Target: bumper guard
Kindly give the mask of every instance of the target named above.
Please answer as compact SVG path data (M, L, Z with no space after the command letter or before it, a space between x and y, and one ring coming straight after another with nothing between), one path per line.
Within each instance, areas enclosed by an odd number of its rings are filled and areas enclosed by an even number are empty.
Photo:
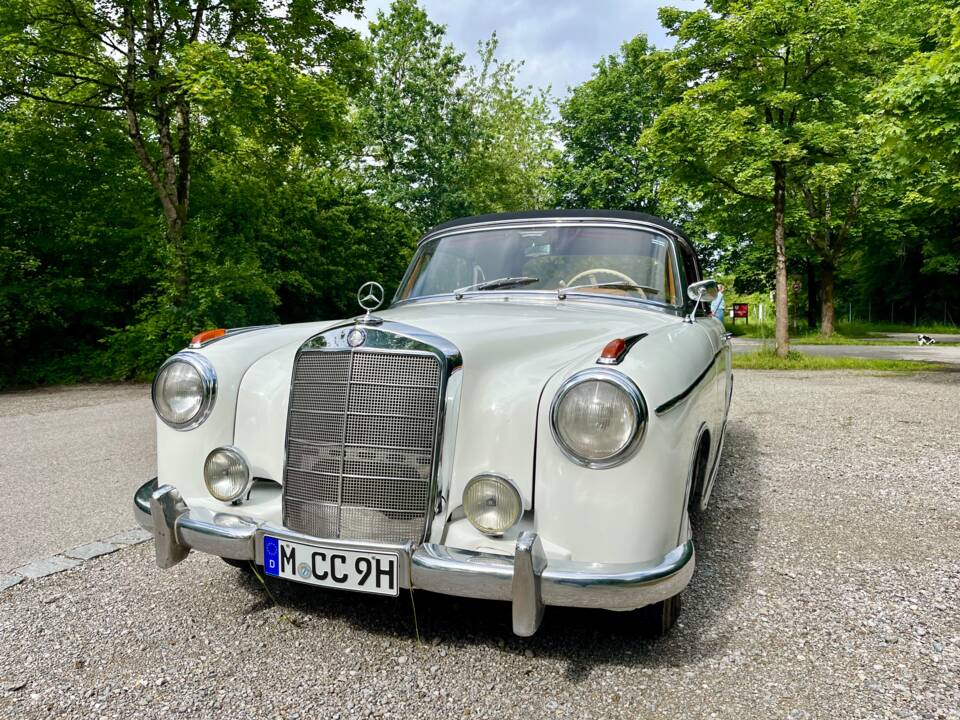
M520 534L513 556L464 550L433 543L396 545L316 538L233 514L212 512L204 508L188 508L177 489L153 479L139 488L134 497L134 516L140 525L153 533L158 567L169 568L183 560L191 549L227 558L263 564L261 537L266 534L300 542L322 544L346 549L397 552L400 556L399 586L458 596L512 602L513 632L521 636L533 635L541 623L545 605L630 610L664 600L680 592L688 583L694 570L695 556L692 538L672 550L659 560L641 563L609 564L554 560L548 562L538 535L529 531Z

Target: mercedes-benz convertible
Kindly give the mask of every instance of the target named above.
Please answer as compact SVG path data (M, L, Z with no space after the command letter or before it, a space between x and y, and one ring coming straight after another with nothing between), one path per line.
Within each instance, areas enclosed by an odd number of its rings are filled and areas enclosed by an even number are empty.
M134 493L135 516L153 534L157 564L168 569L196 549L272 577L329 588L396 596L405 589L511 602L514 633L532 635L549 605L636 611L638 631L659 635L675 624L695 560L690 517L707 506L717 471L732 392L731 351L722 324L708 313L717 285L703 278L693 246L676 227L658 218L631 212L549 211L491 215L455 220L432 229L422 238L388 309L380 310L384 290L374 281L361 287L357 317L294 325L205 331L161 366L151 389L158 431L158 475Z

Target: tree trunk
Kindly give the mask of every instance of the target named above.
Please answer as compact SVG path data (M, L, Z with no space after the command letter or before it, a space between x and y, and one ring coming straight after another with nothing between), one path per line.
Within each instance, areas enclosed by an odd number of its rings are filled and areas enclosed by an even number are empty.
M786 183L787 175L786 164L778 161L773 163L774 175L774 238L776 269L776 303L775 307L776 319L775 337L776 341L776 353L778 357L785 357L789 354L788 298L785 241Z
M807 317L808 329L812 331L816 327L819 313L818 283L817 280L816 266L813 262L808 260L806 263L807 275Z
M137 157L161 203L167 228L167 238L173 249L176 262L174 270L175 304L182 305L186 297L188 286L187 264L184 233L186 224L187 198L178 197L178 186L189 190L189 166L182 169L185 174L178 182L176 164L174 160L168 109L161 103L157 105L158 134L161 151L160 164L155 163L151 156L140 126L140 106L136 83L138 62L148 63L148 74L152 79L156 77L157 49L159 40L154 34L153 6L148 4L147 21L151 35L148 41L149 53L147 58L138 58L136 40L138 31L132 3L125 3L123 11L123 23L126 34L126 73L121 87L127 123L127 131ZM189 161L189 109L181 113L181 141L182 157Z
M823 260L820 265L820 279L822 290L821 333L822 337L829 337L835 333L834 284L834 273L835 269L833 263L827 260Z
M175 306L182 307L186 302L189 290L187 273L188 263L186 254L185 227L186 223L182 217L178 216L173 222L168 223L167 232L167 237L172 247L176 266L172 269L173 273L174 285L176 291L172 301Z

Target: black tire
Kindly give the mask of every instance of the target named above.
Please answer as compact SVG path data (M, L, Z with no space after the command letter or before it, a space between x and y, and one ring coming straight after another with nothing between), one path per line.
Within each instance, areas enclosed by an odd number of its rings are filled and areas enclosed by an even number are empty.
M640 630L642 637L652 639L658 638L668 633L676 623L681 613L681 595L677 594L663 601L636 610L640 624Z
M707 478L709 457L710 453L710 443L709 436L705 432L700 442L694 462L692 485L689 499L688 500L688 509L694 516L700 512Z

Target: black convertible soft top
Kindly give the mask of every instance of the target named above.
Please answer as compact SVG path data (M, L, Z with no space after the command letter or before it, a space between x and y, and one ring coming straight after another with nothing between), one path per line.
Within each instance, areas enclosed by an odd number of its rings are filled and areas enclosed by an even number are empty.
M567 209L560 210L543 210L488 214L454 219L433 227L423 236L426 238L440 231L456 227L484 223L518 220L560 218L598 218L636 220L659 226L679 236L689 243L689 239L677 226L661 218L645 213L621 210Z

